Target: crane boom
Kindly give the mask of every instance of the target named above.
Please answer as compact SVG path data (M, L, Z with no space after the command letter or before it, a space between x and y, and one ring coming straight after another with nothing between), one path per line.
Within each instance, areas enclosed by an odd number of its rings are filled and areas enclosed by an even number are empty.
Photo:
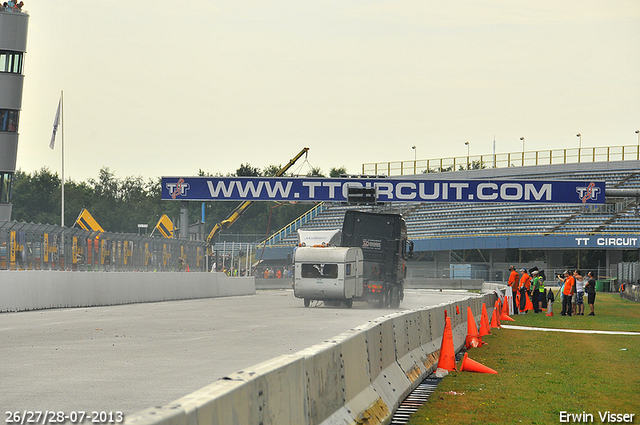
M237 206L229 215L225 220L215 224L207 238L207 246L212 247L214 243L215 236L223 229L227 229L238 220L251 205L255 201L244 201ZM275 177L280 177L300 159L304 155L308 153L309 148L305 147L283 167L276 173Z

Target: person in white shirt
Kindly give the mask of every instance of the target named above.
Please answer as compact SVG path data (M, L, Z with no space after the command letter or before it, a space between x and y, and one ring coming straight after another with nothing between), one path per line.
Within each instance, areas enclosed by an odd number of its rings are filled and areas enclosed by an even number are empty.
M574 315L584 315L584 303L583 299L584 293L584 279L579 269L574 271L574 276L576 284L576 300L574 306Z

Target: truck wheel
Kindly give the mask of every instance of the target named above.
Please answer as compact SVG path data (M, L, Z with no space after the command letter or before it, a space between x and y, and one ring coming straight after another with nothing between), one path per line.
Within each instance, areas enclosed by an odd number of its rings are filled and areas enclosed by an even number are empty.
M380 299L379 309L380 308L386 308L389 306L390 302L390 294L389 290L387 290L382 293L381 301Z
M310 307L310 302L311 300L307 298L304 298L304 306L306 307Z
M344 305L348 308L352 308L353 304L353 299L349 299L344 301Z
M400 302L400 292L398 287L395 286L390 289L390 307L395 309L399 308Z

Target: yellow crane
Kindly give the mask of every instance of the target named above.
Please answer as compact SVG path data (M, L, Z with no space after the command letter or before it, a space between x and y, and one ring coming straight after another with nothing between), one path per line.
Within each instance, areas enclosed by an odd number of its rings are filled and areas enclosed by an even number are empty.
M255 201L244 201L237 206L229 215L225 220L215 224L207 238L207 245L210 251L214 243L215 236L222 230L228 228L240 218L253 203ZM304 155L308 153L309 148L305 147L301 151L276 173L275 177L280 177Z

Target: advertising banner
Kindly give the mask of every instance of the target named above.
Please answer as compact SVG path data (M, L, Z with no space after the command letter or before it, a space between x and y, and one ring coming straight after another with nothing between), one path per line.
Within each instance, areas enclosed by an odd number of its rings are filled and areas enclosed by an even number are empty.
M349 188L376 188L378 202L469 202L512 203L605 204L605 183L592 181L480 180L404 180L398 179L310 178L216 177L162 177L162 200L209 201L221 200L232 201L271 201L346 202Z

